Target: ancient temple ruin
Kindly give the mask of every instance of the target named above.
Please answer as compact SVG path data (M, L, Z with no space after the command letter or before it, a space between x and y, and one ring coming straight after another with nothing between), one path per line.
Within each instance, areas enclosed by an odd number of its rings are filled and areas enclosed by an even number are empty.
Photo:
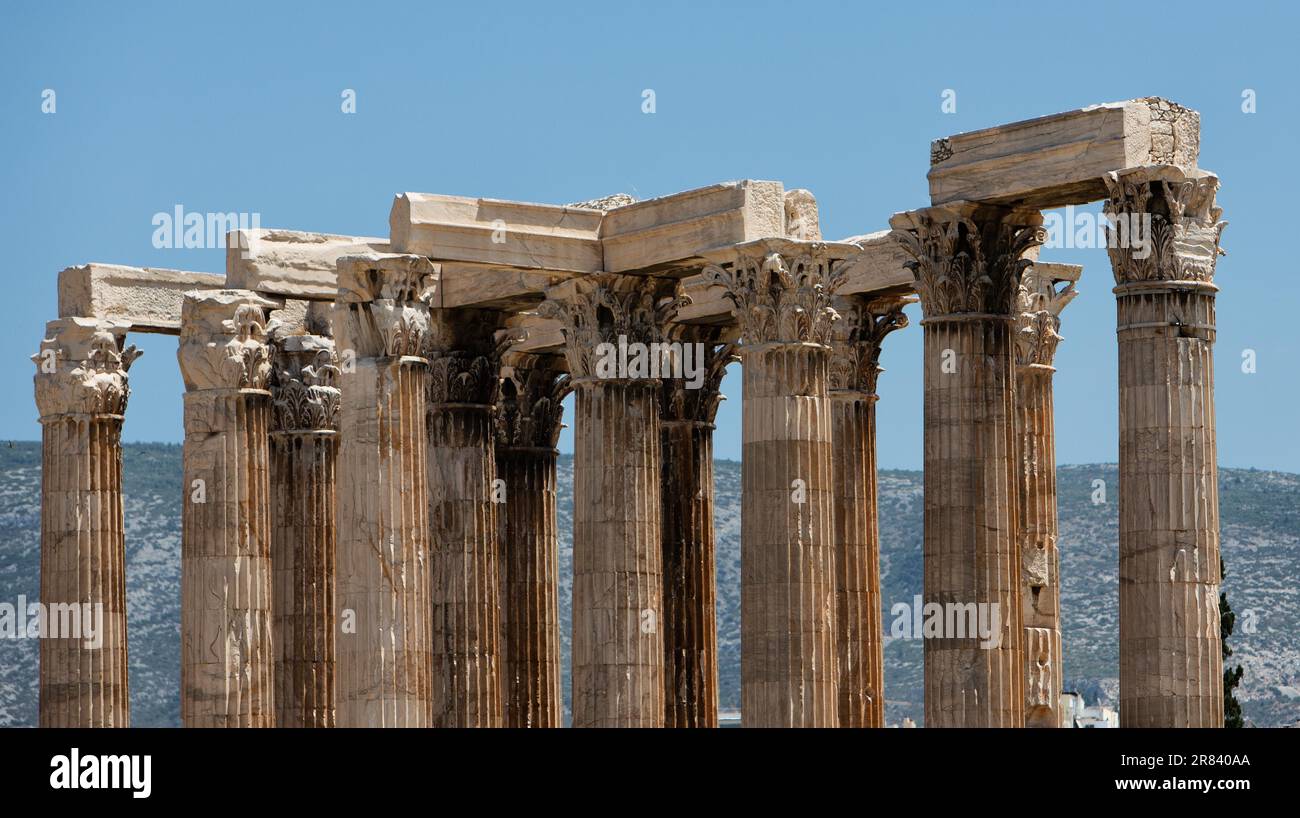
M560 726L556 484L562 399L574 394L572 725L717 727L712 437L724 367L743 366L742 711L745 726L883 727L885 693L876 500L875 418L882 343L908 324L902 307L919 299L924 339L924 600L941 605L997 605L1001 625L993 641L943 632L925 640L925 726L1059 726L1062 661L1052 387L1063 309L1075 296L1081 268L1039 259L1044 210L1103 199L1113 222L1109 252L1117 302L1120 427L1120 713L1123 726L1221 726L1223 714L1218 602L1219 540L1212 355L1220 222L1215 175L1197 167L1199 114L1154 97L1098 106L940 139L931 146L930 206L894 214L885 229L832 242L822 238L814 195L770 181L727 182L637 203L623 196L563 206L419 193L396 196L387 238L257 229L231 232L224 275L87 263L59 274L59 312L33 360L43 439L41 601L103 605L106 639L93 650L74 638L40 642L41 726L128 726L129 714L120 436L137 331L177 335L184 386L181 714L185 726ZM698 350L694 379L681 366Z

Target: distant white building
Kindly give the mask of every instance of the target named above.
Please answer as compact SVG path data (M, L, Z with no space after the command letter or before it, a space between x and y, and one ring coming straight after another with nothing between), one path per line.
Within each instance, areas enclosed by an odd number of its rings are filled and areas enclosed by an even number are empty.
M1119 728L1118 711L1106 705L1087 706L1080 694L1072 691L1065 691L1060 696L1062 718L1061 727L1068 728Z

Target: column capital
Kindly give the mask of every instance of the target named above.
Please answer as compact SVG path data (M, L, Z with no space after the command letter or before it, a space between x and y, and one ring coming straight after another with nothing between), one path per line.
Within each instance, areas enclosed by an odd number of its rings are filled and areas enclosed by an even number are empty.
M475 406L489 408L497 401L500 361L504 346L496 340L503 316L499 311L479 309L430 309L430 328L423 356L429 360L426 408L429 413L434 413L449 405Z
M970 202L956 202L895 214L890 220L891 234L913 260L905 264L912 271L926 320L960 318L1009 318L1013 316L1018 283L1023 270L1033 262L1030 256L1046 239L1041 213L1034 209L1001 207Z
M42 418L66 414L123 415L130 394L127 373L132 363L142 353L133 346L125 347L127 324L105 320L71 317L49 321L39 351L31 358L38 368L34 378L37 407Z
M1059 333L1061 311L1077 294L1073 281L1059 281L1034 264L1024 272L1017 290L1015 337L1016 364L1019 371L1026 374L1038 372L1051 374L1056 347L1063 338Z
M698 364L700 377L694 380L687 377L664 378L660 385L659 402L661 422L690 422L710 424L714 421L719 405L725 398L720 391L721 382L730 363L740 360L737 343L727 343L717 340L718 333L716 328L676 324L669 329L670 338L682 344L699 344L702 351Z
M187 292L183 300L178 359L187 390L240 389L267 390L271 368L269 350L266 340L266 310L278 306L277 302L266 299L251 291L233 290Z
M1212 172L1169 165L1151 165L1110 172L1104 178L1109 195L1103 209L1108 219L1108 250L1116 283L1120 286L1153 282L1190 282L1208 284L1212 283L1218 256L1225 254L1220 245L1221 234L1227 222L1219 220L1223 210L1215 204L1220 181Z
M375 358L425 355L430 341L430 302L435 298L441 267L422 256L403 254L366 254L340 257L337 262L338 292L335 302L334 333L340 354L349 350L358 357Z
M889 333L909 325L909 320L903 310L905 306L918 300L913 296L886 296L852 295L837 298L834 303L840 318L835 324L832 332L828 390L832 393L859 393L875 397L878 376L883 370L878 364L884 338Z
M332 339L312 334L296 334L282 335L272 332L272 368L269 383L272 394L272 432L311 433L337 431L341 394L335 383L339 372Z
M673 317L680 306L689 303L689 297L679 294L677 281L649 276L599 274L569 280L547 288L545 301L538 306L538 315L560 321L565 340L565 355L574 380L602 377L603 345L617 345L621 342L650 344L662 340L666 322Z
M774 343L787 344L809 343L825 345L829 339L831 324L839 317L830 304L834 293L843 283L846 263L863 251L854 244L790 239L761 239L705 254L708 263L701 273L711 284L722 287L733 306L733 314L739 323L743 347Z
M503 368L495 421L496 443L500 449L521 448L556 449L562 426L562 401L571 389L570 376L549 362L538 359L542 356L530 356Z

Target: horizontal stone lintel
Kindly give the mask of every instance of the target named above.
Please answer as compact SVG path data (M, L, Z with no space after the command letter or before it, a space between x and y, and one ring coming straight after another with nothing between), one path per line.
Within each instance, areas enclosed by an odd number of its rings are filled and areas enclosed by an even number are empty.
M342 256L389 253L388 239L273 229L242 229L229 232L227 239L226 280L229 287L252 290L273 295L305 300L334 301L338 291L336 263Z
M158 268L145 268L111 264L92 263L64 269L59 275L59 316L104 319L124 323L131 331L179 334L183 297L186 292L197 290L218 290L226 287L226 277L220 274L189 272Z
M563 352L565 339L561 324L558 320L543 318L533 313L519 313L508 318L506 322L506 330L512 335L518 338L510 347L511 354L520 355L540 355L547 354L558 355Z
M437 294L431 306L445 308L471 307L516 312L528 310L540 303L545 289L573 277L577 274L548 270L530 270L469 262L442 261Z
M1107 195L1103 177L1109 171L1145 165L1166 164L1195 169L1199 150L1199 113L1172 102L1154 97L1104 104L936 139L931 148L931 167L928 176L932 204L940 204L962 200L1035 207L1045 209L1103 199Z
M610 272L680 276L702 264L702 252L720 246L786 234L785 189L780 182L743 180L717 184L603 210L420 193L398 194L390 211L391 251L423 255L440 262L460 261L495 268L513 268L560 276Z
M598 232L604 213L594 209L422 193L403 193L396 196L390 214L390 240L393 252L423 255L440 262L455 261L572 273L590 273L602 270L602 254Z
M743 180L718 184L634 203L613 209L606 213L600 231L605 270L610 272L670 275L699 266L706 251L722 246L742 243L766 237L779 237L787 235L784 185L774 181Z

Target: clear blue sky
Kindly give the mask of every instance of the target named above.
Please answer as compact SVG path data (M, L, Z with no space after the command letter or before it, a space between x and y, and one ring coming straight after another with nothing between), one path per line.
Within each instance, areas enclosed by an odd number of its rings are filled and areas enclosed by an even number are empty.
M1294 5L1178 3L1175 25L1151 7L1132 3L912 4L545 3L370 3L5 3L0 13L0 215L7 308L0 365L0 439L39 439L29 357L56 311L56 272L68 265L96 261L220 272L223 250L154 249L152 216L180 205L187 211L258 212L262 226L384 236L393 193L420 191L562 203L623 191L645 198L735 178L774 179L815 192L828 239L885 228L890 213L927 204L928 142L935 137L1107 101L1150 95L1170 97L1203 113L1201 164L1221 174L1227 256L1219 262L1217 386L1220 463L1299 472L1297 328L1300 305L1294 227L1300 105L1295 37L1300 24ZM1085 265L1081 295L1065 312L1056 386L1058 457L1061 463L1115 461L1117 419L1113 284L1104 249L1046 251L1043 257ZM889 338L879 409L881 467L917 468L922 460L921 333L914 326ZM173 337L141 335L125 437L148 442L181 440L181 390ZM727 378L715 449L720 457L740 458L739 371ZM340 112L342 89L356 89L357 114ZM1257 373L1241 372L1242 350L1256 350ZM656 113L641 113L643 88L656 91ZM941 112L943 90L956 90L957 113ZM1242 90L1256 92L1257 113L1242 113ZM43 90L56 91L56 114L42 113Z

